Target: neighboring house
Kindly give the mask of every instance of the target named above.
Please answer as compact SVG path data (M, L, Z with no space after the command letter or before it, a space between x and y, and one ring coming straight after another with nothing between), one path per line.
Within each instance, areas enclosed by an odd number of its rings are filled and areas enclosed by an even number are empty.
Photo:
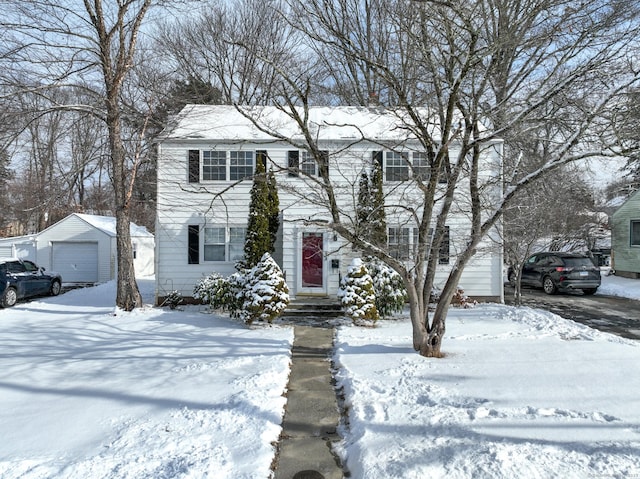
M39 233L27 236L0 239L0 257L18 257L31 260L47 269L60 273L64 283L100 283L115 279L116 275L116 233L115 218L110 217L73 213ZM143 276L154 275L154 236L145 229L132 223L130 228L134 257L134 266L137 275Z
M611 240L612 258L612 267L615 271L617 275L632 278L640 278L640 189L633 194L615 211L611 217L611 228L612 236Z
M273 256L283 270L293 298L305 295L334 296L352 258L357 255L347 243L323 224L330 221L326 208L319 205L323 196L317 164L306 150L303 135L284 113L272 107L255 107L250 110L261 129L233 106L187 105L160 137L158 148L158 205L156 221L156 300L159 304L174 290L189 298L197 281L214 272L227 276L235 272L235 262L242 259L255 161L262 161L275 172L279 193L281 220ZM346 107L311 107L309 113L314 135L323 154L341 208L352 217L361 172L375 161L382 163L385 179L389 249L398 259L408 259L417 236L417 229L405 206L413 207L422 203L410 175L429 175L426 155L415 138L410 138L394 113L376 108ZM488 241L478 247L478 252L463 274L460 284L468 296L500 302L503 298L502 267L502 246ZM435 283L442 285L453 263L456 251L464 246L469 224L467 211L453 209L448 222L448 237L440 252ZM498 178L501 170L502 142L497 141L483 152L483 172L487 177ZM493 191L492 201L494 205L502 193ZM279 140L265 131L277 131Z

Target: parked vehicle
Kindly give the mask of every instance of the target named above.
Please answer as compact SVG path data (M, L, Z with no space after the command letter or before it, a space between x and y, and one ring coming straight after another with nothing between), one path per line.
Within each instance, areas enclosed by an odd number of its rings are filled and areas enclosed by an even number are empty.
M14 258L8 259L0 259L0 304L3 308L14 306L18 300L41 295L50 295L55 296L59 294L61 290L62 279L60 275L54 272L46 272L44 268L37 265L31 261Z
M596 292L601 283L601 277L600 270L589 256L583 254L558 252L540 252L531 256L524 262L522 271L521 284L542 288L546 294L554 294L559 290L582 290L584 294L591 295ZM508 272L508 278L511 284L515 286L516 272L511 267Z

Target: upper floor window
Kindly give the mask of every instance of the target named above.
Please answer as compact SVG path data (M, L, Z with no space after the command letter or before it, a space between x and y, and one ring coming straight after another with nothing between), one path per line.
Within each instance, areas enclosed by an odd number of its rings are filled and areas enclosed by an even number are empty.
M431 173L430 163L428 158L426 152L414 152L413 155L412 169L413 177L421 181L426 182L430 179L430 171Z
M230 159L229 178L233 181L241 180L252 176L254 171L254 151L229 151Z
M223 181L227 179L227 151L202 151L202 180L206 181L213 180Z
M307 176L321 176L323 169L328 176L329 161L329 152L325 150L319 151L319 158L316 158L310 151L304 150L290 150L287 155L288 176L292 177Z
M316 161L311 154L307 151L302 151L300 157L300 170L303 174L311 176L317 175Z
M404 152L387 151L385 154L385 177L387 181L405 181L409 179L409 171L408 154Z
M256 152L252 151L196 150L189 150L188 178L191 183L202 181L239 181L252 176L255 170L255 164Z
M412 178L418 179L422 181L428 181L431 174L431 167L429 159L426 152L414 152L409 155L409 152L387 151L374 151L372 155L374 161L378 162L384 171L384 177L385 181L406 181Z

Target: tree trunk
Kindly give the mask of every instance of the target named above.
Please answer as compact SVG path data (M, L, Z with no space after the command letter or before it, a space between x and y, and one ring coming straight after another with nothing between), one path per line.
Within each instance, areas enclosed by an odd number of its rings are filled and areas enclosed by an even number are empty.
M135 277L135 272L133 262L132 246L130 234L130 217L128 209L118 208L116 215L117 245L117 268L118 268L116 305L120 308L126 311L130 311L142 305L142 298Z
M442 358L441 347L442 341L445 331L445 327L446 309L444 314L439 313L439 307L430 322L428 315L428 305L423 296L417 293L417 291L414 287L408 286L407 291L409 297L410 315L413 333L413 347L421 356L438 358Z
M133 261L133 255L130 231L130 197L131 193L126 166L126 156L121 137L121 124L117 99L113 98L109 101L108 110L108 124L112 161L112 169L116 208L117 258L117 286L116 305L127 312L142 305L142 298L136 282Z

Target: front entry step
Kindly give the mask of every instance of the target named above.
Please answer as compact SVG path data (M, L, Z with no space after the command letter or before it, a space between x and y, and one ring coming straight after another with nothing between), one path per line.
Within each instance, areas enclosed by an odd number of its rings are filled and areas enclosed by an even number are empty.
M310 317L335 318L343 316L342 308L339 302L336 298L322 297L305 297L301 298L297 298L291 302L283 313L283 317Z

